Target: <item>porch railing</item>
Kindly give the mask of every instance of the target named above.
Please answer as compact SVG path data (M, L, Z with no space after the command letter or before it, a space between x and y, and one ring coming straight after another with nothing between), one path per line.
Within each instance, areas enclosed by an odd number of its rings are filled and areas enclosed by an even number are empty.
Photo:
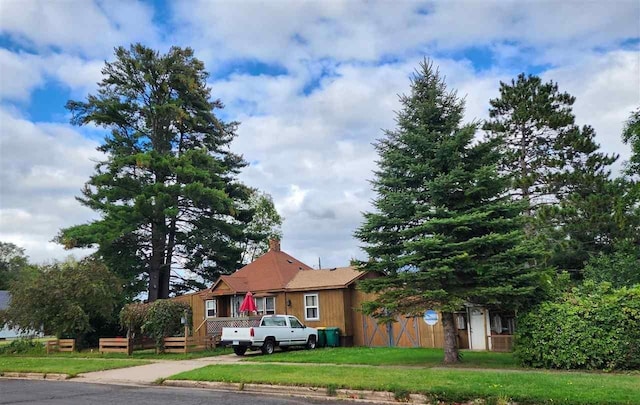
M212 335L217 336L221 335L223 327L254 327L259 326L259 324L261 317L256 317L252 316L250 317L229 317L211 318L206 321L206 327L207 335Z
M514 336L512 335L490 335L491 347L491 351L498 352L510 352L513 350L513 346Z

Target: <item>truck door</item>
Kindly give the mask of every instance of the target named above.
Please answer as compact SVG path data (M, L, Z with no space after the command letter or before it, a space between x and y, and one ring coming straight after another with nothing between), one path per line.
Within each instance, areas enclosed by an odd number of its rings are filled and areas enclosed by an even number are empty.
M291 317L289 318L291 329L291 335L292 339L291 343L295 345L305 344L307 339L306 340L306 335L305 330L303 326L296 318Z

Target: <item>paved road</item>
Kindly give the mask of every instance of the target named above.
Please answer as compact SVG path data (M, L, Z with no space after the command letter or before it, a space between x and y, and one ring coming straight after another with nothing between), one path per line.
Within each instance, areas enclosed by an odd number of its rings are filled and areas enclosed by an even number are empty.
M94 384L82 383L70 381L0 380L0 405L11 404L29 405L33 404L54 405L112 405L116 404L157 405L191 405L210 404L214 403L218 405L275 405L346 404L341 401L311 400L295 398L258 396L240 393L220 392L197 389L186 389L163 387L140 387Z

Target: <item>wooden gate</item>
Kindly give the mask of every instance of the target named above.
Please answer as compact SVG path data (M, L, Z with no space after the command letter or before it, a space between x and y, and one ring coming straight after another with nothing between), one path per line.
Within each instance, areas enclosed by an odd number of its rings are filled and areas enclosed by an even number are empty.
M390 322L383 324L379 324L374 318L362 315L363 329L364 345L368 347L420 347L420 333L419 322L420 318L412 317L397 317L395 322Z

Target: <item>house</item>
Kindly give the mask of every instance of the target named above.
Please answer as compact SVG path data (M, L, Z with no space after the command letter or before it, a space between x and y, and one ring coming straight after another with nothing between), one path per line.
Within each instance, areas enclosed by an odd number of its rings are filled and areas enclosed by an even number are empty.
M355 288L357 280L372 276L350 267L316 270L281 250L279 241L271 240L268 252L231 275L221 276L209 289L173 298L179 301L186 302L192 307L195 335L219 335L224 326L248 326L255 325L260 316L279 313L294 315L307 325L313 327L339 327L341 332L341 344L346 345L353 345L355 325L360 313L354 310L354 305L360 302L363 294ZM248 291L252 292L258 310L255 316L243 316L238 309Z
M230 275L222 276L208 289L174 298L192 306L195 336L220 335L224 326L256 326L261 315L276 314L287 314L296 316L305 324L312 327L339 327L341 335L341 345L352 346L443 347L444 343L442 321L430 326L420 317L398 317L394 323L382 324L358 311L362 303L375 297L356 289L357 282L363 279L378 276L349 267L316 270L281 250L279 241L272 239L267 253ZM456 314L457 331L459 347L477 350L510 349L513 319L500 314L490 314L488 309L476 307L468 307ZM239 308L247 292L253 293L258 311L253 317L240 313Z

